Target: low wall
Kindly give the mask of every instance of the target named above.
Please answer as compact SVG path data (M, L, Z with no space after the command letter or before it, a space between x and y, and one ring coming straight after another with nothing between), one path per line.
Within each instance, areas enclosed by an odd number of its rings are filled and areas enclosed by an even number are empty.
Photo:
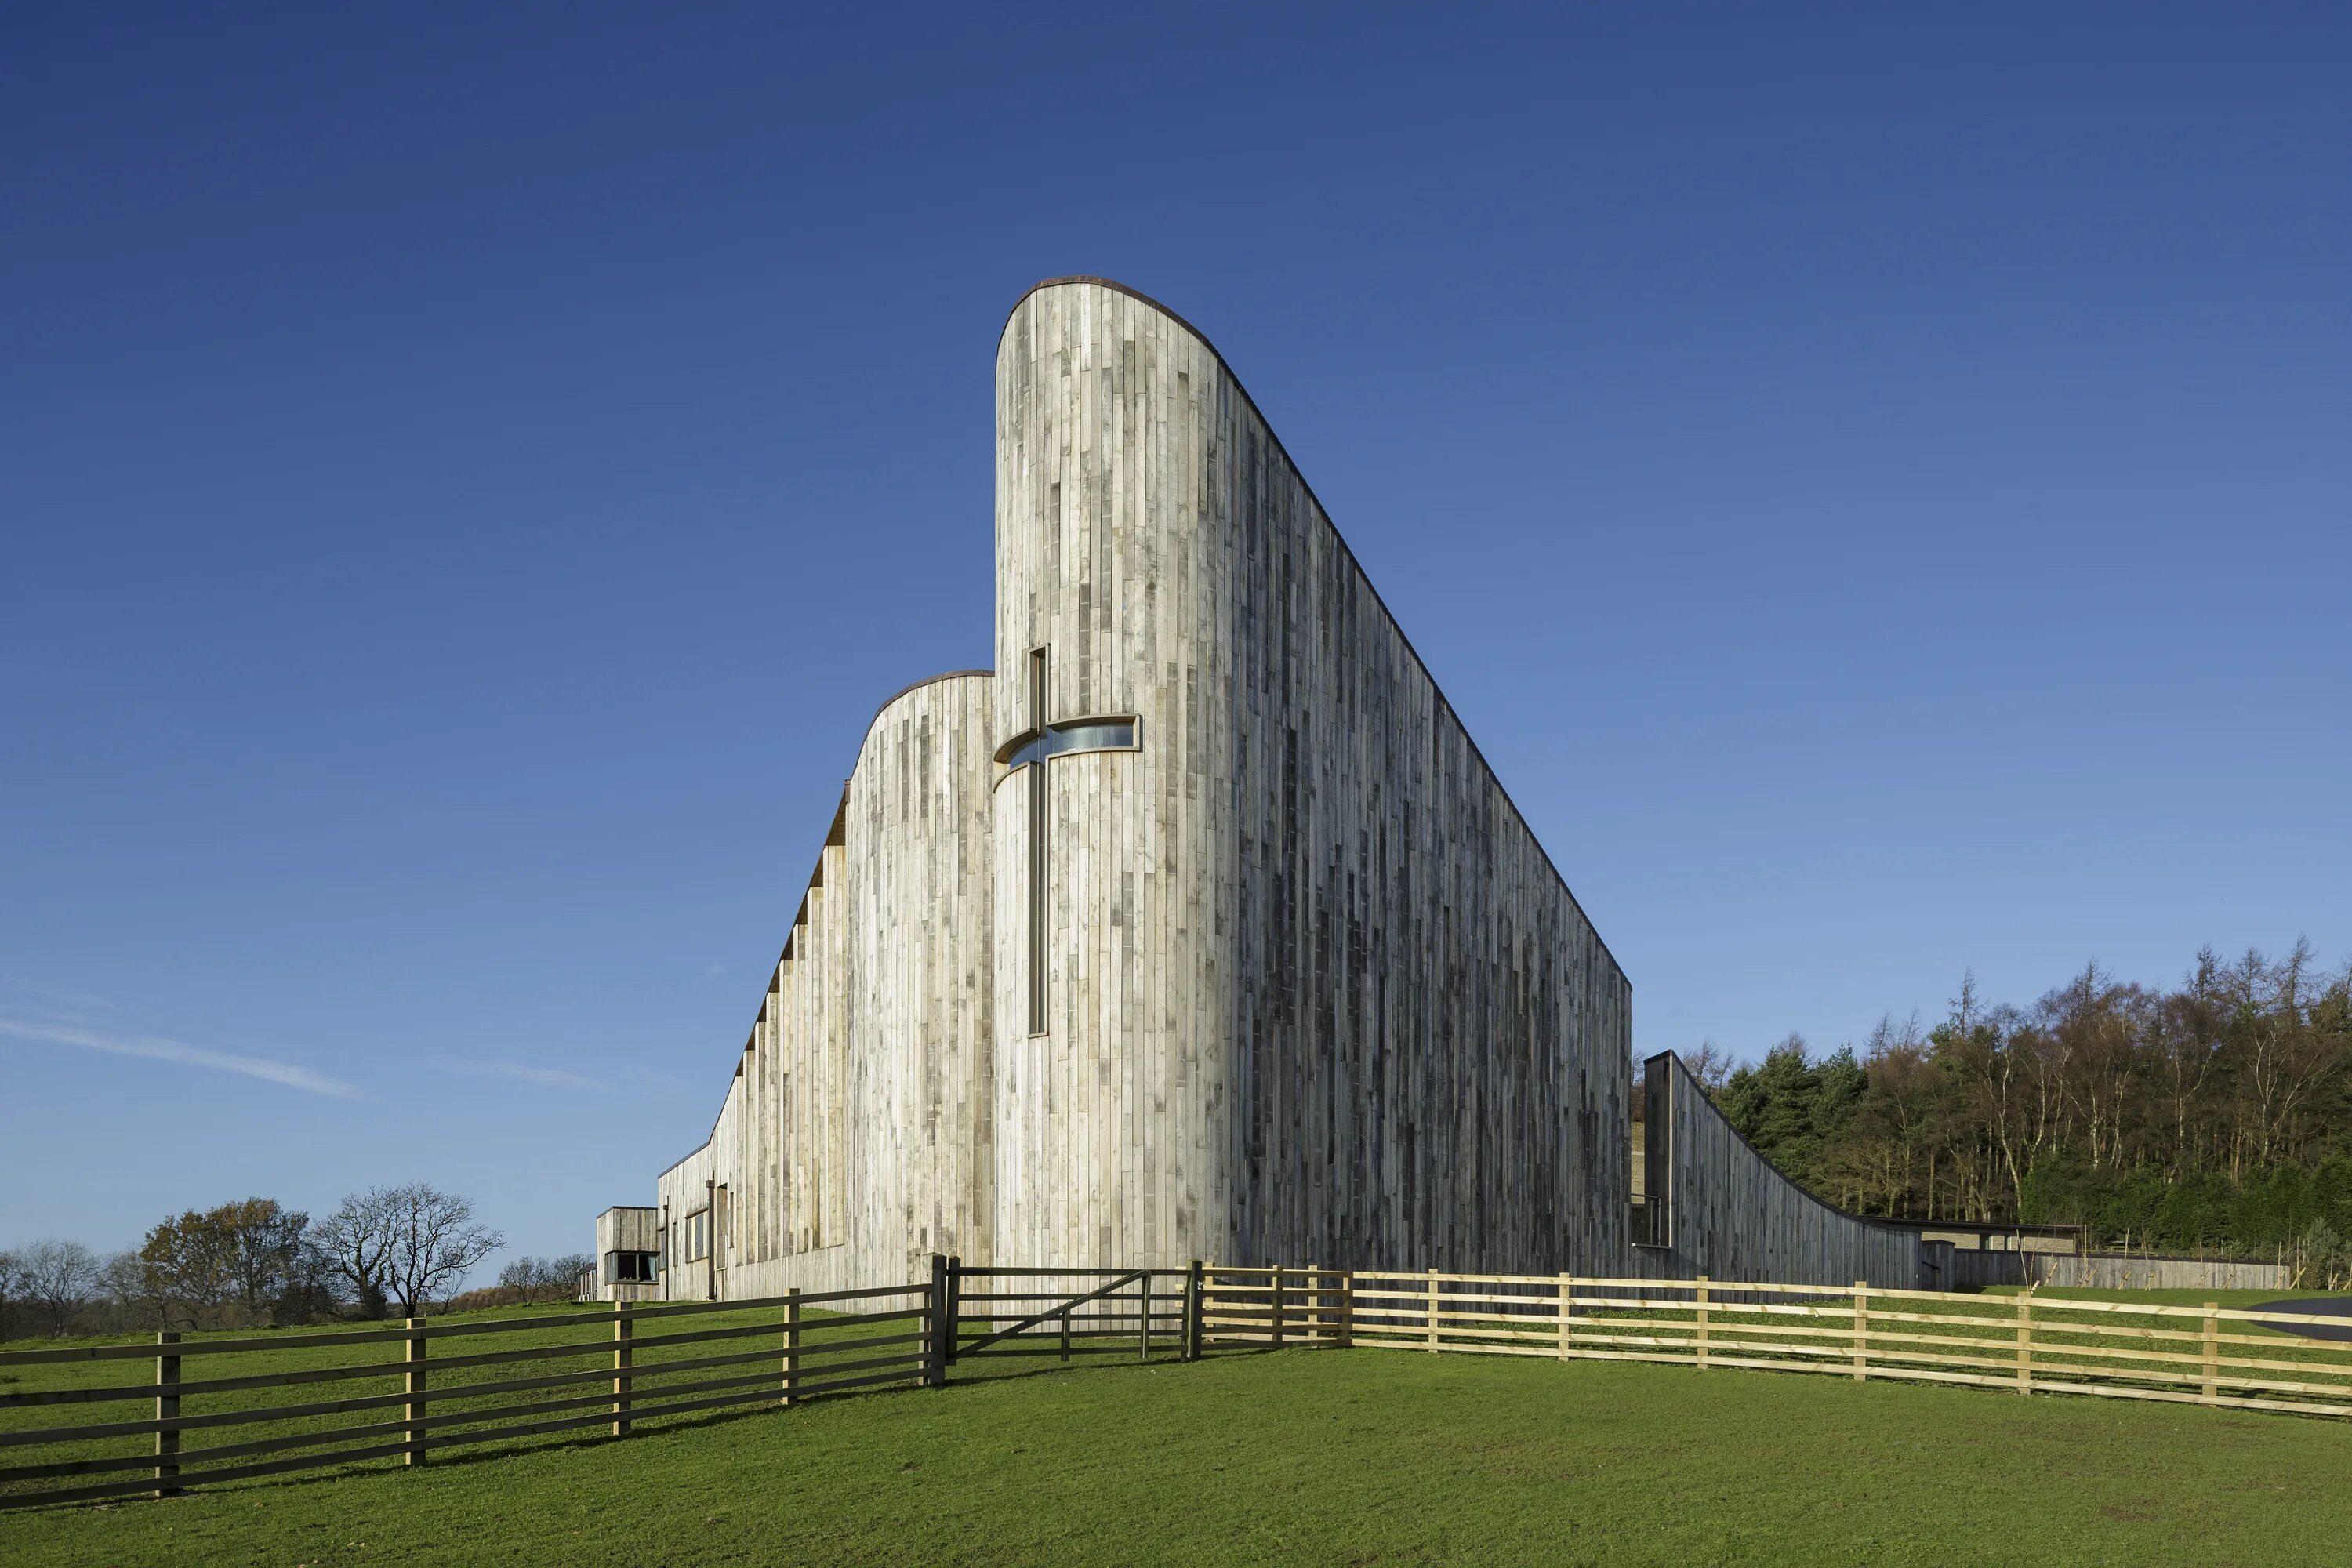
M2130 1289L2290 1289L2292 1272L2280 1264L2186 1258L2156 1258L2119 1255L2072 1257L2023 1254L2030 1278L2022 1282L2053 1287Z
M1645 1179L1645 1205L1654 1211L1663 1195L1667 1215L1662 1245L1636 1245L1633 1273L1643 1278L1688 1279L1702 1274L1716 1281L1769 1281L1846 1285L1860 1279L1878 1288L1928 1289L1918 1234L1855 1216L1830 1205L1783 1175L1739 1134L1673 1053L1662 1053L1645 1062L1645 1156L1659 1168ZM1662 1148L1655 1142L1660 1125L1671 1128L1671 1138Z

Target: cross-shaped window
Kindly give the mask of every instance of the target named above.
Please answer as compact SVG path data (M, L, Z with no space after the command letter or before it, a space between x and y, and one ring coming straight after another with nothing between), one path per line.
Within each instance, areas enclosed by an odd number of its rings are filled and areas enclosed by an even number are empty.
M1027 663L1028 728L999 752L997 761L1013 770L1028 770L1028 1033L1038 1036L1048 1032L1048 937L1045 898L1048 867L1046 772L1049 759L1073 752L1139 749L1137 719L1132 716L1079 718L1048 722L1047 650L1041 647L1031 651Z

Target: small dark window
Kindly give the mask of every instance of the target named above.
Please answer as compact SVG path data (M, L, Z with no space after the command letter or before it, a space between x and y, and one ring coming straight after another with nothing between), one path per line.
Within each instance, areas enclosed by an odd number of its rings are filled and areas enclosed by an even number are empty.
M1646 1060L1636 1090L1637 1142L1632 1238L1635 1246L1667 1247L1672 1245L1673 1075L1675 1066L1671 1053L1662 1053Z

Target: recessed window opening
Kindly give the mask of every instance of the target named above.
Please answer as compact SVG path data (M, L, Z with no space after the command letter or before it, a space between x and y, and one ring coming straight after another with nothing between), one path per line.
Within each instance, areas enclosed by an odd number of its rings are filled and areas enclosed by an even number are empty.
M1047 728L1024 737L1003 759L1007 766L1016 768L1042 761L1048 756L1078 752L1135 749L1136 721L1131 719L1093 720Z
M1028 1034L1038 1037L1049 1032L1050 938L1046 903L1049 877L1050 828L1047 765L1050 759L1070 753L1137 749L1138 719L1132 716L1084 717L1049 723L1047 647L1033 648L1026 660L1028 729L1000 751L997 760L1014 772L1027 769L1027 997Z
M1669 1247L1672 1244L1672 1101L1674 1062L1670 1053L1662 1053L1643 1062L1634 1101L1632 1240L1636 1247Z
M658 1255L653 1252L616 1251L607 1254L606 1279L610 1282L647 1283L655 1281L659 1274Z
M1042 647L1030 653L1030 718L1040 748L1030 768L1029 790L1028 988L1028 1033L1038 1036L1047 1031L1047 935L1045 908L1047 803L1045 758L1051 753L1050 732L1045 724L1047 650Z

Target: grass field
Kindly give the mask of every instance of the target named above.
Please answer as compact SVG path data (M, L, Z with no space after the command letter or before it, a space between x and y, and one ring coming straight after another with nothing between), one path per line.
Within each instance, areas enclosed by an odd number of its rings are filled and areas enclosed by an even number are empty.
M2352 1423L2110 1401L1650 1365L1307 1350L1140 1367L1108 1363L836 1398L610 1439L464 1456L415 1471L377 1470L235 1486L179 1500L0 1515L0 1562L37 1563L2342 1563L2352 1547Z

